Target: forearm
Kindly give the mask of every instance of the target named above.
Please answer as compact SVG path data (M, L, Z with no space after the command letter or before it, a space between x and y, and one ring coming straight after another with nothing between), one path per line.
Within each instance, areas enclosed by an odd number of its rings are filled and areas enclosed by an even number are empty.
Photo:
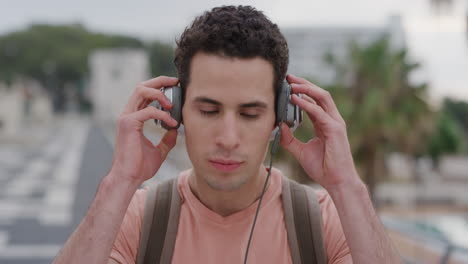
M64 246L55 259L53 263L107 263L114 241L117 235L125 213L133 195L139 185L118 181L111 173L103 179L98 188L96 196L83 220L67 241Z
M386 233L382 224L374 209L368 192L366 186L359 180L352 184L328 190L332 198L337 209L346 239L351 252L353 263L401 263L400 257L392 242Z

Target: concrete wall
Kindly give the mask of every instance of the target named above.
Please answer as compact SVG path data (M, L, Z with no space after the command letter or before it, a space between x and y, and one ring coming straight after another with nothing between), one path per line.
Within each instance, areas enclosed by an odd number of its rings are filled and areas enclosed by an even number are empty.
M0 87L0 136L10 136L15 134L19 130L23 115L21 91L17 89L11 89L7 90L5 86Z
M447 156L442 156L440 161L439 168L440 174L442 179L450 181L451 180L459 181L463 181L468 184L468 156L445 155Z
M31 80L18 80L8 87L4 84L0 84L0 135L5 138L13 137L19 133L25 127L26 123L37 123L46 124L53 119L53 112L50 98L38 82Z
M120 49L111 49L99 50L91 54L89 59L91 76L90 81L90 89L89 93L93 103L95 117L102 122L110 123L114 122L122 111L130 96L137 85L139 83L150 78L149 56L145 51L138 49Z

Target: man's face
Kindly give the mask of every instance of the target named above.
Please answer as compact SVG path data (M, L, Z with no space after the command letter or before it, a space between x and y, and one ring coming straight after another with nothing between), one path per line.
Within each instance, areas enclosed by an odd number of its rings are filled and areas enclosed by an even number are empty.
M195 174L213 189L229 191L237 189L260 172L271 132L274 128L275 115L273 82L274 78L273 67L269 62L261 58L246 59L225 57L199 52L192 58L190 72L190 80L187 87L183 109L183 116L188 154L192 162Z

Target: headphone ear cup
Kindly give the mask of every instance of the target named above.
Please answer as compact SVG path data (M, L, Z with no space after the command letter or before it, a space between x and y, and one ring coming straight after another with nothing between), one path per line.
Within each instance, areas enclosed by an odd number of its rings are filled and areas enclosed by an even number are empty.
M172 86L173 92L173 100L172 102L173 106L170 111L171 117L172 117L176 120L178 124L175 128L177 129L178 133L178 135L185 135L185 129L183 124L182 123L183 118L182 115L182 97L183 93L182 92L182 88L179 86L174 86L173 88Z
M178 123L176 127L171 127L173 128L177 128L181 125L182 117L182 90L180 86L173 86L172 88L171 86L172 94L172 107L169 112L172 118L174 118L177 122Z
M291 91L291 89L289 85L286 80L283 80L280 90L278 93L278 95L276 107L276 125L279 125L280 122L285 120L287 116L288 104Z
M177 126L173 127L169 126L164 122L160 120L155 119L155 123L160 126L166 129L166 130L175 129L179 128L181 126L182 116L182 92L180 86L173 86L171 87L167 87L160 89L169 100L172 104L172 108L169 110L165 109L160 105L158 101L154 101L149 105L151 105L161 110L168 112L171 116L173 118L177 121Z

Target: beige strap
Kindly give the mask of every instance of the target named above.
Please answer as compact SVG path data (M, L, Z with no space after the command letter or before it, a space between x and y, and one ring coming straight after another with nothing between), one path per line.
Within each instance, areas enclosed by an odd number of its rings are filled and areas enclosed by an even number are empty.
M140 243L137 258L137 263L142 264L170 263L172 258L178 226L181 200L177 188L177 177L163 182L154 186L150 187L145 203L145 212L143 222Z
M317 263L322 264L327 264L327 257L324 243L323 234L323 230L322 217L319 202L316 194L314 190L310 187L302 185L307 195L309 208L310 217L309 218L311 222L313 239L313 243L315 247L315 251Z
M178 230L179 219L181 206L181 199L178 190L178 185L177 180L174 180L172 185L173 189L172 190L172 194L170 210L169 219L165 238L164 245L161 257L161 263L171 263L172 258L175 246L177 232Z
M143 264L144 259L146 251L152 221L154 209L154 203L156 199L156 190L158 185L156 184L151 186L150 186L148 191L146 195L145 202L144 215L142 221L142 226L140 236L139 247L137 253L137 257L136 264Z
M301 256L299 250L298 241L297 237L293 210L291 197L290 182L289 178L283 177L282 192L282 200L286 227L288 240L289 245L293 264L301 264Z
M314 263L321 264L326 264L326 255L323 242L322 231L320 207L316 196L314 190L310 187L297 183L284 177L283 184L283 191L282 195L286 226L292 259L294 264L310 264Z

